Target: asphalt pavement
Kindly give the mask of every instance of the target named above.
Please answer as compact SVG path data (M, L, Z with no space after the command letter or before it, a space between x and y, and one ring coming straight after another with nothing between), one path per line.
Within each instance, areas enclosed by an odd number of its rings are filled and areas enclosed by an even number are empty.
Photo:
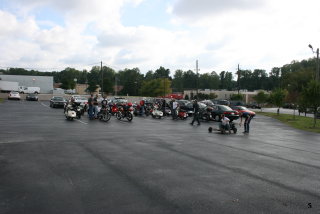
M91 121L85 116L79 120L66 121L62 109L51 109L48 102L6 101L0 104L0 213L12 214L29 213L63 214L128 213L286 213L320 213L320 135L297 130L282 124L274 119L258 115L252 120L250 134L246 135L242 133L242 126L237 134L223 135L217 132L209 133L208 127L217 127L218 122L202 122L200 126L190 126L191 119L174 121L169 118L155 119L148 117L135 117L132 122L119 121L114 117L106 123L97 120Z

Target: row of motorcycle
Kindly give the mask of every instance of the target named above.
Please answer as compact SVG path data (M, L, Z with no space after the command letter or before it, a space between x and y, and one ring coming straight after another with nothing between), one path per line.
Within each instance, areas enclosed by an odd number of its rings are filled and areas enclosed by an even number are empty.
M98 119L102 121L107 122L109 121L112 115L115 115L118 120L125 119L129 121L132 121L133 117L133 109L132 105L122 104L113 104L112 106L108 105L100 107L98 107L97 118L95 119ZM88 111L88 107L87 104L83 105L79 103L69 103L64 106L64 113L67 120L80 119L84 114L84 113Z
M164 108L159 104L150 103L145 105L143 107L135 103L134 104L128 103L113 103L105 106L98 107L97 119L106 122L110 120L111 116L115 116L118 120L125 119L128 121L133 121L133 116L143 116L141 115L149 116L160 119L165 116L171 116L172 114L171 108L167 106ZM87 105L82 105L78 103L68 104L64 105L64 113L67 120L80 119L88 109ZM180 119L185 120L188 116L188 112L182 107L178 106L175 110L175 119Z

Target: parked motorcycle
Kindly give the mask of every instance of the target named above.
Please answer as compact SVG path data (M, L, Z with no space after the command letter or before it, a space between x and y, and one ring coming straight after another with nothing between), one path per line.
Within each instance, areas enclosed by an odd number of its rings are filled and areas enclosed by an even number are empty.
M161 119L163 116L163 110L162 112L160 108L159 110L159 106L157 105L156 104L152 110L151 115L153 118L157 118Z
M176 113L176 118L174 119L178 119L178 118L182 120L183 120L187 119L188 115L186 110L183 109L179 106L175 109Z
M130 106L119 106L118 108L118 112L116 114L116 118L119 120L126 118L129 122L132 121L133 117L133 115L130 110Z
M108 122L110 120L111 116L110 110L109 110L108 106L104 107L101 107L99 113L98 111L97 117L98 117L100 121Z
M116 115L118 111L118 107L117 104L113 103L115 104L112 104L112 105L109 111L110 111L111 115Z
M66 105L64 113L66 117L67 120L72 120L78 117L79 119L81 117L81 113L79 118L78 114L80 113L77 114L78 111L79 113L80 111L81 110L77 111L77 106L69 104L67 105Z

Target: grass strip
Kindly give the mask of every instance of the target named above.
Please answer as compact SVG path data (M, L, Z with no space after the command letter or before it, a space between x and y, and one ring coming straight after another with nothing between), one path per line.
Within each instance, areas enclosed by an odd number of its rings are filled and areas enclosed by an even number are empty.
M302 130L311 132L320 133L320 121L318 118L317 121L315 128L313 126L314 120L315 119L310 117L300 116L296 115L294 119L294 116L291 114L281 114L277 115L276 113L262 112L256 112L257 114L266 116L274 118L294 128Z

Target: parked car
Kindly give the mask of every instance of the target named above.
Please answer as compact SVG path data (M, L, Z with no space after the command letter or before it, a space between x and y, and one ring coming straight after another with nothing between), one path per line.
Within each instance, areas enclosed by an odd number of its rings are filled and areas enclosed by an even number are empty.
M255 112L250 110L243 106L231 106L231 110L232 109L238 112L238 113L242 113L247 112L252 115L255 115Z
M221 115L223 114L231 120L235 120L239 118L239 113L236 111L232 109L228 106L224 105L216 105L212 107L212 118L216 121L220 121L221 119Z
M257 109L261 109L261 105L260 107L257 103L250 103L245 106L248 108Z
M50 107L54 108L57 107L62 107L62 109L67 102L65 98L60 96L55 96L51 98L50 103Z
M19 92L13 91L11 91L8 96L8 100L14 99L15 100L20 100L21 98Z
M88 98L80 96L73 96L74 100L74 102L78 104L83 106L87 105L88 101Z
M239 100L233 100L231 101L230 102L230 106L244 106L245 105L243 101Z
M206 105L211 107L215 105L211 100L204 100L199 102L202 103Z
M230 104L231 103L227 100L211 100L214 104L219 105L224 105L229 106Z
M29 101L38 101L38 95L36 94L29 94L26 96L26 100Z

